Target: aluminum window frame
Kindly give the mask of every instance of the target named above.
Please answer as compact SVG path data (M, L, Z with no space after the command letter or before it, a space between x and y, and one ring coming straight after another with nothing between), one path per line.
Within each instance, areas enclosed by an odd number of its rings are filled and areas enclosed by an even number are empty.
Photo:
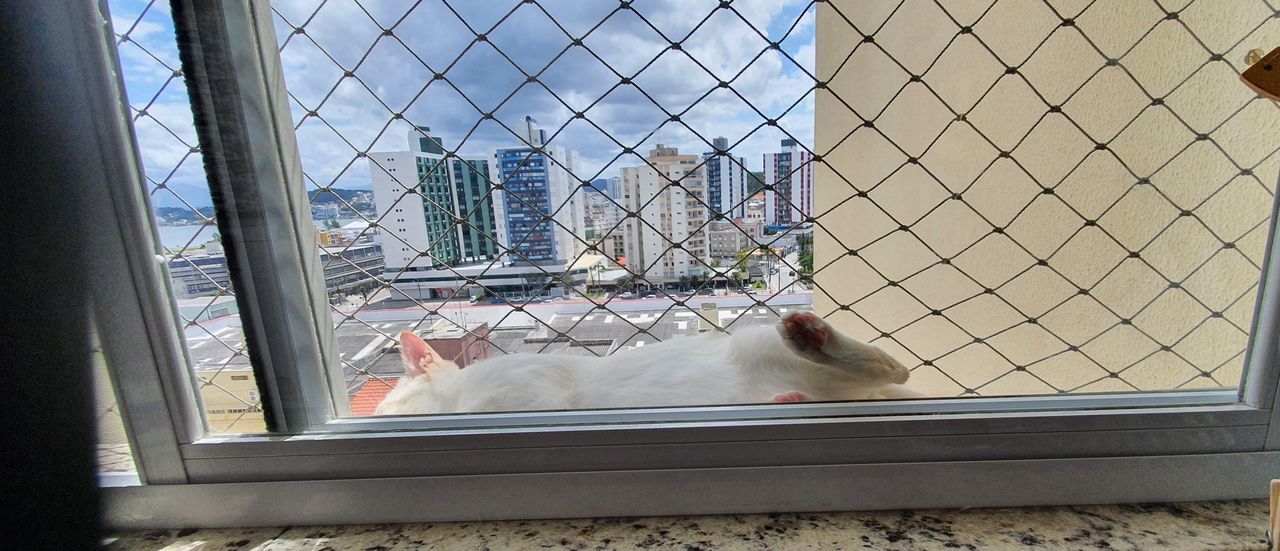
M104 72L111 94L96 99L121 116L103 116L104 144L120 160L109 183L112 202L93 214L120 229L102 239L113 244L102 260L119 268L121 276L101 281L97 291L125 307L101 314L102 337L144 486L104 484L109 523L117 527L221 526L825 510L950 506L987 506L1261 497L1280 466L1280 369L1276 362L1280 306L1275 204L1240 390L921 400L869 403L707 407L357 419L337 418L342 374L320 372L336 358L319 265L299 217L310 215L296 200L306 197L267 3L173 1L192 103L223 233L254 367L267 404L270 435L208 435L194 393L162 265L152 255L157 241L140 181L139 158L129 128L108 27L103 38L107 53L86 53ZM75 16L102 17L102 7Z

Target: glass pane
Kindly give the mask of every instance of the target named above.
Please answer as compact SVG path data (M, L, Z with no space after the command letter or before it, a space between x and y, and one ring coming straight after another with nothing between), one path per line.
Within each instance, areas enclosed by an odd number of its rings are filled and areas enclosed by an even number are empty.
M125 86L143 165L145 190L153 208L161 255L166 258L172 296L211 432L260 432L265 429L256 387L241 329L236 302L201 160L186 89L180 69L172 19L167 2L112 0L109 4Z
M1193 3L1172 16L1157 1L1058 7L1050 3L1001 1L984 10L965 2L858 3L580 2L541 0L521 3L425 2L410 5L274 2L274 21L334 314L349 414L398 413L845 400L916 395L935 397L1177 389L1238 386L1280 157L1272 140L1280 122L1276 105L1257 98L1237 81L1245 49L1277 41L1274 9L1257 0L1222 18L1209 3ZM521 389L518 398L498 398L503 385ZM575 356L553 361L518 354ZM747 338L715 341L721 331Z

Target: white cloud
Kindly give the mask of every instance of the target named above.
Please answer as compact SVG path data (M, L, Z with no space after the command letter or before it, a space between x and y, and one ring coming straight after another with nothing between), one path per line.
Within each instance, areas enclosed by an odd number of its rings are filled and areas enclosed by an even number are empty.
M777 117L796 101L806 97L780 123L803 143L812 144L813 106L808 76L777 51L762 52L769 45L750 26L777 40L800 19L782 47L807 70L814 70L812 10L806 2L786 0L734 0L733 11L717 10L718 1L636 0L635 11L670 39L682 41L683 52L666 50L667 42L631 11L615 11L617 3L570 0L542 0L538 4L450 1L466 24L438 0L427 0L405 17L399 3L329 1L315 14L315 0L275 1L277 38L288 41L281 54L288 87L301 105L292 105L304 168L321 186L368 187L368 171L356 157L356 150L403 149L410 123L429 126L452 149L470 132L460 152L483 155L517 140L498 123L513 127L527 114L536 117L550 134L567 124L554 141L580 151L588 178L607 166L622 149L585 121L572 119L572 111L586 109L586 117L629 147L649 136L637 149L642 152L659 141L680 147L684 153L699 153L710 148L680 123L669 122L654 101L681 117L683 123L708 140L720 135L740 144L733 154L745 157L749 168L760 170L762 153L776 150L783 133L769 126L751 133L764 121L731 91L716 88L717 81L733 79L732 89L769 117ZM632 86L615 87L619 79L609 67L628 77L643 68ZM588 33L584 47L562 52L571 39ZM173 50L172 38L148 31L147 42L170 41L164 50ZM487 35L489 43L475 43L467 25ZM614 163L603 176L610 176L619 165L637 164L634 157ZM308 21L305 35L294 35L290 25ZM130 59L139 76L146 73L144 59ZM542 85L526 82L519 69L537 75ZM495 110L496 121L480 121L480 111ZM449 81L432 81L433 71L444 71ZM395 37L383 36L380 26L394 26ZM710 13L711 19L687 37L689 31ZM342 74L351 68L363 84ZM315 109L324 121L302 115ZM393 112L404 110L405 120L393 120ZM688 58L693 55L712 75ZM555 23L537 8L546 8ZM170 159L173 151L155 156Z

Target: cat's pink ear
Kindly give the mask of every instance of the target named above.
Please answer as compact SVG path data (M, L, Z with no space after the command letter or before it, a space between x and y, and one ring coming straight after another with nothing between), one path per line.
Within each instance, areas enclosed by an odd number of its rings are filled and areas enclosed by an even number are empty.
M426 374L440 359L439 355L422 339L412 332L405 331L400 334L400 350L406 376L410 378Z

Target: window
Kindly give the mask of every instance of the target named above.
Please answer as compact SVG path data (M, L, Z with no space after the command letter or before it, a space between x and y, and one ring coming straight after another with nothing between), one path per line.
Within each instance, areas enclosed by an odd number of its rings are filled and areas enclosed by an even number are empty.
M186 350L186 357L108 363L156 381L149 396L118 389L124 409L163 402L167 410L125 428L152 438L136 450L147 486L115 491L118 519L163 499L166 522L180 523L227 492L249 492L274 522L397 520L409 495L452 495L457 500L421 504L412 518L585 515L941 505L1049 503L1053 500L1147 500L1254 495L1277 460L1273 416L1277 379L1271 343L1277 305L1268 249L1280 152L1251 132L1280 125L1277 108L1240 88L1234 50L1273 37L1266 3L1226 23L1194 3L1171 18L1154 2L1129 19L1103 16L1103 8L997 1L991 10L971 14L959 3L913 3L882 13L860 2L798 3L767 14L736 2L690 3L674 14L631 3L568 3L540 0L499 8L478 2L361 7L336 3L174 7L177 32L191 48L180 63L149 52L163 11L113 4L116 41L140 148L149 204L118 189L133 234L151 234L149 207L203 186L233 200L186 215L243 257L211 264L209 247L165 249L169 276L187 268L210 297L253 307L254 320L216 321L178 309L181 329L139 328L157 350ZM675 335L770 324L794 309L813 311L849 335L880 347L906 365L921 399L379 417L368 414L402 374L395 341L403 330L457 346L459 360L524 351L601 356L642 352ZM627 262L612 263L580 232L593 200L622 209L616 194L583 191L617 176L630 209L593 238L610 233ZM130 69L158 61L195 81L194 116L215 120L196 139L177 94L166 108L137 101L183 83ZM697 46L714 38L736 41L740 54L708 64ZM427 211L429 228L379 229L405 207ZM365 263L358 251L395 247L416 266ZM292 494L337 488L333 502L282 506ZM197 144L223 159L205 176L189 152ZM138 275L145 302L168 299L166 286ZM645 502L624 498L656 484L682 489ZM398 185L392 163L408 161L419 185ZM737 242L746 246L714 260L706 247ZM737 208L751 224L711 225ZM219 64L235 78L207 80L207 64ZM739 169L754 175L714 183L706 179ZM200 186L178 186L175 162ZM274 108L227 110L235 100ZM472 198L463 177L484 180ZM488 166L449 162L474 155ZM573 304L540 301L567 295Z

